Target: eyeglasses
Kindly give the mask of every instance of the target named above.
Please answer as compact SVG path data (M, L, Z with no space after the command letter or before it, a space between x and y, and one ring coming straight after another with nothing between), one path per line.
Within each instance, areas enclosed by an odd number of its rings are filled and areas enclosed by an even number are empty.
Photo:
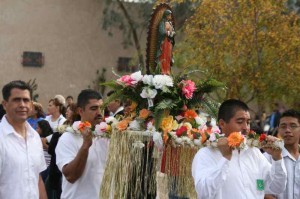
M287 130L288 127L290 130L294 130L298 128L299 127L300 127L300 126L296 125L296 124L289 125L283 124L284 125L279 125L279 129L283 130Z

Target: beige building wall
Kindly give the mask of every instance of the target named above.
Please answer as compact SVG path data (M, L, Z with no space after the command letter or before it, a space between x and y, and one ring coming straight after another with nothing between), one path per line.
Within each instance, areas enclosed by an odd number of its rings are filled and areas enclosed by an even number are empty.
M103 3L102 0L0 0L0 66L1 70L0 75L0 87L12 80L20 79L25 81L36 78L38 86L39 101L43 104L45 111L49 99L53 97L57 94L61 94L65 96L70 95L76 98L80 90L88 87L96 77L96 73L97 69L107 68L107 79L115 79L111 69L117 65L118 57L131 57L136 53L133 47L125 50L121 45L122 38L120 33L114 34L114 37L109 37L107 33L101 28ZM37 67L23 67L21 63L23 51L35 51L42 52L45 57L45 64L41 68Z

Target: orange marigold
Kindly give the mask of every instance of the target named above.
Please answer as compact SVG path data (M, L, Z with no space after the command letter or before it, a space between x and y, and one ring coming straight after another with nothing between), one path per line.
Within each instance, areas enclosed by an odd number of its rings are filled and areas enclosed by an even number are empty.
M239 147L240 145L244 140L243 134L242 136L241 133L237 132L233 132L228 136L227 140L228 138L228 145L231 147Z
M201 143L204 144L207 140L207 136L205 132L203 133L201 133Z
M116 125L116 127L119 131L123 131L126 130L129 124L130 120L126 119L125 119L121 121Z
M139 116L141 119L145 119L148 118L149 114L150 116L150 111L146 109L142 109L141 111L140 109Z
M81 131L79 132L84 132L82 131L86 128L91 128L92 127L90 122L86 121L85 122L81 122L79 125L79 128L77 128Z
M188 119L189 120L193 119L199 115L193 110L188 110L184 113L184 117Z

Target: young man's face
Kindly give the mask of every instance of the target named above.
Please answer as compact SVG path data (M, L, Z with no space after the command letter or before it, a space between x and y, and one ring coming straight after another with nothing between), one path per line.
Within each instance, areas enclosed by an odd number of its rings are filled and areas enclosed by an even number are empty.
M300 124L297 118L291 117L282 117L280 120L278 131L279 134L284 140L285 145L298 145L300 137Z
M81 117L81 121L88 121L93 125L95 125L101 122L102 118L101 112L100 110L100 106L101 106L103 102L101 98L100 100L94 99L90 99L88 104L84 108L79 108L79 113Z
M250 132L250 113L247 111L241 110L237 110L235 114L230 120L227 124L222 118L219 122L220 127L225 135L225 136L229 136L232 132L241 132L242 134L246 134L249 130Z
M66 100L68 105L72 104L73 103L73 99L71 98L67 98L67 100Z
M10 93L10 97L6 102L5 100L2 102L3 106L6 111L8 117L12 122L16 123L25 122L27 119L31 111L33 105L30 97L30 93L28 90L24 90L16 88L13 88Z
M111 102L110 102L107 107L107 109L111 112L115 113L117 110L121 105L120 106L120 101L119 100L115 100Z

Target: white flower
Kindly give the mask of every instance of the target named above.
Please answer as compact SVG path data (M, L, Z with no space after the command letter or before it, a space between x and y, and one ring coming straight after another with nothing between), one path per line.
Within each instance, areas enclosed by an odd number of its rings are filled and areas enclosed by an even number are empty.
M201 144L201 143L200 139L194 139L194 143L196 146L200 146Z
M136 84L143 79L143 74L142 76L141 71L138 71L134 73L129 76L133 79L132 84Z
M247 139L246 142L248 146L252 147L252 144L254 140L253 138L249 138L251 139Z
M147 127L147 131L154 132L156 131L156 129L152 122L148 122Z
M66 131L67 125L62 125L58 126L57 130L58 130L59 133L64 133Z
M72 127L75 132L78 132L79 130L79 126L81 122L82 121L77 121L73 123Z
M141 94L139 95L143 98L149 98L153 99L156 95L157 94L157 90L149 88L150 87L144 87Z
M74 129L70 126L68 126L65 131L67 132L74 133L75 133Z
M217 140L216 137L215 133L211 133L209 139L209 141L213 142Z
M108 124L107 126L107 123L103 122L101 122L101 123L96 125L95 128L95 134L96 136L100 136L104 134L106 132Z
M144 75L143 79L143 83L148 85L151 86L153 85L153 75Z
M105 122L108 124L114 124L118 123L118 121L115 117L111 116L107 118L105 118Z
M258 140L253 140L252 145L253 146L258 147L260 145Z
M140 122L136 121L138 120L133 120L133 121L129 123L129 125L128 129L131 130L141 130L141 126Z
M201 117L197 116L196 118L195 116L195 120L197 124L202 126L203 125L207 122L203 119Z
M176 138L175 141L176 143L181 144L183 140L181 139L183 138Z
M166 75L155 75L153 79L153 85L154 85L156 89L162 89L164 86L173 87L173 80L170 76Z

